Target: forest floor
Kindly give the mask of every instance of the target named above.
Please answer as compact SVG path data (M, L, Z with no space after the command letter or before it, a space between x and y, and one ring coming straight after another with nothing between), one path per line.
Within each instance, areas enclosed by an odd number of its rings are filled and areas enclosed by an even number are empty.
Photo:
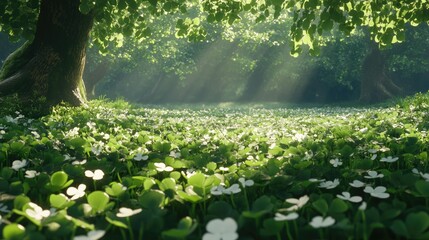
M30 119L18 112L0 117L0 225L3 239L101 239L105 236L110 239L390 239L394 238L429 239L429 170L428 161L429 95L419 94L412 98L378 107L287 107L259 104L248 105L224 104L213 106L194 105L178 106L135 106L123 101L92 100L86 108L57 107L52 114L38 119Z

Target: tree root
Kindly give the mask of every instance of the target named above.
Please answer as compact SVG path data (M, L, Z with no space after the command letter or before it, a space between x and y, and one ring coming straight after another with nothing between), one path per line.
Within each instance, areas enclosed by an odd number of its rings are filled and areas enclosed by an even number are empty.
M20 71L0 82L0 97L3 97L17 92L23 88L24 86L25 88L25 83L28 79L28 75L24 72Z

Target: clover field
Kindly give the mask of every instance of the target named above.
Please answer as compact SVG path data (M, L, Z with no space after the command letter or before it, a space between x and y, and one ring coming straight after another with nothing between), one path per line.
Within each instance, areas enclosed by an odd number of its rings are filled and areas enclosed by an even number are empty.
M0 116L0 228L3 239L220 239L429 239L429 172L428 161L429 95L420 94L388 107L356 108L265 108L261 105L247 106L195 106L191 107L133 106L123 101L110 102L99 100L91 102L88 108L57 107L49 116L38 119L29 119L18 112Z

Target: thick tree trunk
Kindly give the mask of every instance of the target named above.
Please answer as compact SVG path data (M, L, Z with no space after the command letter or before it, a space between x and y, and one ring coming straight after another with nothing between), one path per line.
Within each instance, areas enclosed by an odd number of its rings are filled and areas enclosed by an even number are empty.
M75 106L84 104L86 100L82 76L85 64L86 46L89 38L89 34L92 27L93 18L91 14L85 15L79 12L79 8L80 0L42 0L34 39L31 43L27 43L20 49L8 57L0 73L0 96L18 93L18 96L27 106L30 102L32 107L41 108L41 111L61 102L65 102Z
M371 52L365 59L362 66L361 91L360 97L360 101L366 103L371 103L380 102L399 95L403 91L386 75L386 63L385 58L377 46L373 46Z

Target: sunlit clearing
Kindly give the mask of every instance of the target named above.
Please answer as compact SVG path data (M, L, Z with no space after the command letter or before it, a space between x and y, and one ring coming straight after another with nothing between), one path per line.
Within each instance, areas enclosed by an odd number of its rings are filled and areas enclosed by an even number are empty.
M243 83L240 80L246 77L246 71L243 71L240 64L234 61L234 57L233 53L239 48L238 43L234 43L218 40L205 46L196 58L196 71L187 78L183 91L178 99L181 99L188 102L198 102L202 101L209 102L222 100L223 101L230 101L235 100L234 96L238 95L241 87Z
M275 46L268 48L262 50L260 54L255 56L256 66L254 70L247 80L242 99L249 101L298 101L302 99L305 91L310 83L313 74L314 66L302 64L307 62L308 55L304 55L297 58L290 57L289 48L282 46Z

